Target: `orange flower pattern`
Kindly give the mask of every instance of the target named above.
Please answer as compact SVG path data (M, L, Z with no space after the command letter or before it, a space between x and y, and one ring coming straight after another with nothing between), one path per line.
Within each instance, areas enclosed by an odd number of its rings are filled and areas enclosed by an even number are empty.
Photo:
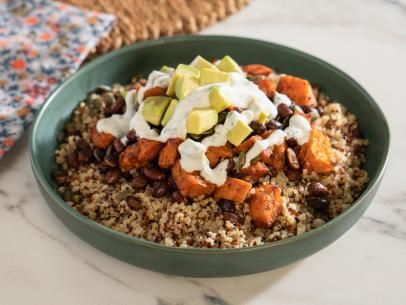
M37 110L39 109L49 93L53 90L70 74L77 70L89 52L96 44L101 37L111 30L115 16L88 11L54 1L46 0L13 0L4 5L0 5L0 158L14 145L31 123ZM19 6L24 6L24 17L14 13L19 10Z

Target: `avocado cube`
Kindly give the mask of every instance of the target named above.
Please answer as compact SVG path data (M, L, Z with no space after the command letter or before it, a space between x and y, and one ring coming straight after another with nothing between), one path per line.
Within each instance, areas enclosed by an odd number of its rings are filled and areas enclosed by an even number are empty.
M216 110L212 109L195 109L188 114L186 127L188 133L199 135L208 130L217 124L218 120L218 116Z
M209 100L211 107L217 111L217 112L221 112L233 104L220 92L220 88L218 87L213 87L210 92L209 95Z
M229 82L230 78L228 73L212 69L204 68L202 70L201 68L200 79L200 85L204 85L212 83L216 83Z
M176 95L179 100L181 100L188 96L193 90L199 86L199 79L196 77L185 75L180 77L176 83L175 90Z
M173 74L167 90L166 94L172 96L175 94L176 84L178 80L181 76L187 75L199 78L200 72L200 70L196 68L189 65L181 64L179 64Z
M218 70L218 68L213 64L208 61L204 58L202 56L198 55L193 61L190 65L199 69L207 68L209 69Z
M227 136L227 140L235 146L237 146L241 144L244 140L246 138L250 135L253 130L246 123L241 120L238 120L235 124L233 128L228 131Z
M243 73L242 69L240 67L230 56L226 55L218 64L217 66L221 71L228 72L236 72Z
M167 109L161 122L161 125L164 126L166 125L171 118L175 110L175 109L179 103L176 99L172 99Z
M144 100L143 115L146 121L152 124L158 126L161 122L161 120L172 98L168 97L158 96L151 96Z
M165 65L161 67L160 70L160 71L164 73L168 73L174 71L174 68L173 68Z
M262 124L265 124L268 118L268 116L266 115L267 114L261 111L258 118L258 122Z

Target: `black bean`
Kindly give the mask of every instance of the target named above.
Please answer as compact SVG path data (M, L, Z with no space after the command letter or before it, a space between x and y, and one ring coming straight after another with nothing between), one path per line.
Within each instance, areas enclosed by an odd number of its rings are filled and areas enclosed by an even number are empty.
M117 157L111 154L107 155L106 155L104 159L103 164L107 166L108 167L115 167L119 164L118 163Z
M69 177L67 173L63 171L57 170L53 172L53 177L55 181L56 181L58 185L64 185L68 183Z
M93 153L95 159L99 162L101 162L104 158L106 153L104 149L100 148L96 148Z
M92 161L93 152L92 151L89 146L89 148L83 149L78 150L77 155L78 153L78 161L83 164L84 164L88 163Z
M139 210L142 206L142 201L138 198L134 196L128 196L126 200L127 204L131 209L135 210Z
M118 182L121 176L121 172L120 169L116 168L112 168L114 169L110 169L105 175L104 180L107 184L112 185L113 185Z
M228 158L228 162L229 160L227 167L227 169L226 169L228 173L232 172L235 166L235 162L234 162L233 158Z
M279 121L275 120L272 120L268 121L265 125L266 129L268 130L272 130L281 129L283 127L281 123Z
M131 129L127 134L126 136L128 141L128 144L136 143L137 139L136 133L134 129Z
M234 202L225 199L221 199L217 201L217 203L220 209L224 212L230 212L234 213L236 210Z
M137 190L141 190L145 188L147 184L147 180L144 175L140 175L133 178L132 179L130 183L133 188Z
M158 182L154 182L152 190L152 196L156 198L160 198L168 194L168 193L170 189L169 184L165 181L156 181Z
M288 165L291 169L295 170L299 170L300 168L299 160L298 159L295 152L294 151L291 147L288 147L286 151L286 156L288 161Z
M323 198L328 196L328 190L322 183L318 182L312 182L308 185L307 190L311 196L319 197L323 197Z
M276 169L271 165L269 165L268 168L270 177L274 177L277 176L278 173Z
M263 134L261 133L265 132L266 128L264 124L261 124L261 123L257 121L252 121L254 122L251 122L250 126L253 130L255 135L256 134Z
M116 138L115 139L113 142L113 146L115 151L119 154L124 150L124 145L121 141L120 139Z
M152 181L161 181L165 179L166 175L156 168L152 167L146 167L144 168L143 169L143 173L147 179L151 180Z
M296 139L292 138L288 138L287 140L286 138L286 142L289 147L293 148L299 145L298 144L298 143Z
M307 105L303 105L302 107L301 105L301 109L302 109L304 113L310 113L312 111L312 107L311 107Z
M301 177L301 172L300 170L288 169L286 174L288 178L290 181L295 182L299 181Z
M283 103L280 103L277 108L279 116L282 118L290 117L293 113L293 112L289 107L289 106Z
M172 193L172 197L175 202L180 203L184 202L184 198L179 191L175 191Z
M115 96L115 102L111 105L110 109L110 113L113 114L121 114L124 112L125 102L125 101L122 95L120 94L116 95Z
M317 211L321 212L322 213L327 213L328 209L329 202L328 201L326 198L324 198L313 196L307 196L306 199L308 205Z
M223 217L224 221L229 221L233 224L235 225L239 224L243 222L241 218L237 215L234 213L228 212L224 212Z
M82 139L79 139L76 143L76 145L77 149L82 150L90 149L90 145L89 144L86 140Z
M80 164L79 165L78 155L76 151L74 151L69 154L68 153L67 160L68 166L71 168L78 169Z

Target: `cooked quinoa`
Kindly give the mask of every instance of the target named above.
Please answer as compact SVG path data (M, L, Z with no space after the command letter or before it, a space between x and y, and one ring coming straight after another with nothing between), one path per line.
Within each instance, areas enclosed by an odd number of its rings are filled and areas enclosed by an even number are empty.
M301 175L292 177L288 171L280 171L275 174L262 177L258 182L270 182L281 189L283 200L282 211L270 228L259 228L252 222L249 212L249 202L235 203L235 211L225 214L214 197L191 199L178 202L169 195L158 199L151 195L152 188L149 184L143 191L137 191L132 187L130 181L132 177L138 175L137 169L120 176L118 181L112 185L105 183L106 171L94 157L95 149L91 139L91 130L98 119L104 117L106 107L127 88L116 84L111 90L100 88L91 94L77 107L59 139L60 143L55 153L56 161L64 175L58 175L61 181L58 190L67 203L87 217L103 225L132 236L169 246L215 248L236 248L253 246L286 238L304 233L325 223L338 215L352 204L363 191L368 181L368 174L361 166L365 160L363 152L369 141L360 138L356 117L345 109L340 103L330 101L328 97L314 89L320 115L320 129L324 130L330 139L336 159L336 163L332 172L328 174L318 174L301 168ZM315 209L308 202L309 194L308 187L311 182L321 182L328 191L324 209ZM76 150L86 142L93 156L88 151L84 158L89 160L73 167L68 164L68 156ZM135 202L129 204L129 197ZM254 193L255 187L249 192Z

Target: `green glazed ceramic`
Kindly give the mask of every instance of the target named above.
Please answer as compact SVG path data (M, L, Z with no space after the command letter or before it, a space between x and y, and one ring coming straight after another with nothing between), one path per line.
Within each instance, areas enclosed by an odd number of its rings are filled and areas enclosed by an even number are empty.
M304 258L327 246L347 231L361 216L373 200L383 175L388 156L390 136L387 122L381 110L368 93L354 80L342 71L323 61L305 53L273 43L243 38L222 36L180 36L147 42L138 43L99 58L86 65L54 91L39 113L32 129L30 145L32 168L40 189L50 208L67 227L85 241L104 252L119 259L140 267L168 274L197 277L217 277L232 276L255 273L277 268ZM341 102L358 117L362 136L370 140L366 155L367 161L364 168L369 172L370 181L366 189L357 201L338 217L316 229L296 237L255 247L239 249L216 249L174 248L131 237L108 228L90 220L65 204L56 191L57 186L51 178L51 172L56 168L53 152L57 145L57 136L74 109L87 93L100 84L127 83L135 73L147 75L152 69L158 69L163 65L176 66L179 62L188 63L198 54L208 58L219 58L226 54L231 55L239 64L256 63L263 63L285 73L297 75L319 84L330 97Z

